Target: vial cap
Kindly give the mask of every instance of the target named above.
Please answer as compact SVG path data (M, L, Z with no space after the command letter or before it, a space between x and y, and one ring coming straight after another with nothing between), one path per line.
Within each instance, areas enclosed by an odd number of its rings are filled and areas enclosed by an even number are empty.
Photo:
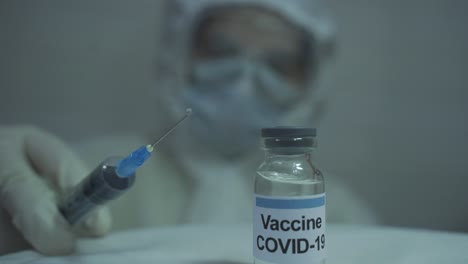
M275 127L273 128L263 128L261 132L263 139L264 137L263 143L265 148L270 149L276 149L275 152L279 154L296 154L300 153L307 152L307 149L316 147L316 128L289 127Z
M263 138L276 137L295 137L299 138L304 137L316 137L317 133L315 128L293 127L274 127L272 128L263 128L261 131L261 135Z

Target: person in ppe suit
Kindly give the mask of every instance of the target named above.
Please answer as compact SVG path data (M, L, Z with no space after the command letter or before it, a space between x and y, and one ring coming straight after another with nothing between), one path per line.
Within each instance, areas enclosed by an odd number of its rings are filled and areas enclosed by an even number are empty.
M93 166L109 153L123 154L153 138L140 134L97 138L73 144L71 148L49 133L39 129L26 126L0 126L0 204L3 209L0 213L0 254L11 252L32 247L42 253L54 255L71 253L76 236L101 236L109 231L112 223L114 230L185 223L212 224L247 223L251 221L252 182L253 174L262 157L258 145L260 128L279 125L316 126L324 112L326 100L319 79L325 61L331 54L334 38L333 25L322 2L318 0L228 0L176 0L167 2L167 16L162 34L154 95L156 99L155 110L160 124L168 124L181 117L186 107L194 108L192 118L172 135L157 151L155 157L137 172L138 179L133 189L109 205L112 217L105 206L92 213L73 231L57 210L57 201L90 171L85 165ZM375 219L364 203L331 176L326 175L327 185L327 222L374 223ZM146 133L154 136L156 129Z

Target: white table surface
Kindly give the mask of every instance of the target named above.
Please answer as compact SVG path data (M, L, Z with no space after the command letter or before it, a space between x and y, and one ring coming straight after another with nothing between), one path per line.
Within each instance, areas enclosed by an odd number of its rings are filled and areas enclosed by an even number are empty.
M250 226L191 226L167 227L163 229L143 229L117 233L112 234L100 239L83 239L79 241L77 251L74 255L63 257L45 257L33 251L24 251L0 257L0 263L25 264L83 263L88 264L116 263L128 263L132 264L145 263L180 264L252 264L252 232ZM413 264L450 263L468 264L468 234L372 226L327 225L327 245L328 255L327 264L340 263L372 264L379 263Z

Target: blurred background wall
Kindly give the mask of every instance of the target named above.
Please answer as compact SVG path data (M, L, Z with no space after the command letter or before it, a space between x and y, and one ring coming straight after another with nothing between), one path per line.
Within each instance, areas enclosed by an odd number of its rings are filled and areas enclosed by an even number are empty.
M365 199L378 214L383 224L462 231L468 232L468 139L468 88L468 15L468 2L461 0L397 0L351 1L331 0L330 5L335 15L339 31L338 40L338 52L324 81L330 92L329 112L320 125L319 155L322 168L341 178ZM124 0L76 1L48 0L44 1L24 0L2 0L0 6L0 124L21 123L37 124L70 141L98 135L128 130L135 126L143 127L148 123L125 110L126 106L141 111L152 109L152 94L158 87L153 74L157 49L158 30L163 2L150 0L128 1ZM131 96L139 92L142 96Z
M333 75L330 85L332 92L330 111L321 127L320 151L324 168L330 168L367 199L386 224L468 231L468 117L468 17L466 13L468 2L457 0L409 0L345 1L335 0L330 2L339 26L339 51L332 69Z

